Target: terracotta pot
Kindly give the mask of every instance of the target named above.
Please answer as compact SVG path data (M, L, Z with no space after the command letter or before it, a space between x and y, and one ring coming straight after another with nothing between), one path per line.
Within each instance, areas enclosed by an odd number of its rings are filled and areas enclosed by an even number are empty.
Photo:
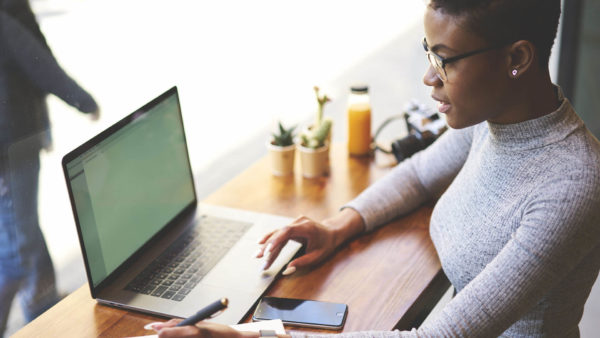
M329 147L327 143L325 146L316 149L308 148L299 145L298 148L300 154L300 158L302 171L302 175L307 178L311 178L325 176L329 174L330 165L329 160Z
M271 170L273 175L280 176L285 176L292 175L294 170L294 166L295 150L296 146L292 145L284 147L274 145L270 142L267 142L267 147L269 154L271 166Z

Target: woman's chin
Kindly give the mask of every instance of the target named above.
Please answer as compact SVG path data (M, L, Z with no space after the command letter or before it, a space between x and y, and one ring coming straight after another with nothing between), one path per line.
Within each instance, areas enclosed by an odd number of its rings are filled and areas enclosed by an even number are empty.
M469 127L477 124L481 122L466 121L466 120L455 119L450 116L446 116L446 121L447 125L453 129L461 129Z
M446 122L448 126L454 129L460 129L468 127L477 124L476 122L471 121L463 119L461 119L459 114L454 114L454 109L450 108L445 114L446 118Z

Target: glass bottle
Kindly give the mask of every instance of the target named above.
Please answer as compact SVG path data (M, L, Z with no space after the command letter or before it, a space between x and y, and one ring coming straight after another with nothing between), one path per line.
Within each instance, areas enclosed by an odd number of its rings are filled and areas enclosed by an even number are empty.
M350 155L361 156L368 155L370 152L371 140L371 109L368 90L368 86L364 85L356 85L351 87L351 92L349 96L348 103L347 119L348 121L348 151Z

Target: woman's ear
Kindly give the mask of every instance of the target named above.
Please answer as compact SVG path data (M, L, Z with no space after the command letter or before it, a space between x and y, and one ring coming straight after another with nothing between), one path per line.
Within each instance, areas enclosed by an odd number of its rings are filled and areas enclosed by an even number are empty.
M508 63L507 64L508 68L507 70L509 78L517 79L529 70L534 64L536 57L536 51L535 47L531 42L524 40L520 40L513 43L509 48L509 52L507 58Z

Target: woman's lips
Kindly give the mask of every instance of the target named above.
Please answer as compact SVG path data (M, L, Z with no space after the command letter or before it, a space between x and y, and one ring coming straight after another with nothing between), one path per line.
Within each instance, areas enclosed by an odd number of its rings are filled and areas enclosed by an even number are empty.
M432 95L432 98L436 101L438 101L438 111L441 113L447 113L451 106L449 102L435 95Z
M447 113L451 106L449 103L443 101L439 101L438 104L438 111L441 113Z

